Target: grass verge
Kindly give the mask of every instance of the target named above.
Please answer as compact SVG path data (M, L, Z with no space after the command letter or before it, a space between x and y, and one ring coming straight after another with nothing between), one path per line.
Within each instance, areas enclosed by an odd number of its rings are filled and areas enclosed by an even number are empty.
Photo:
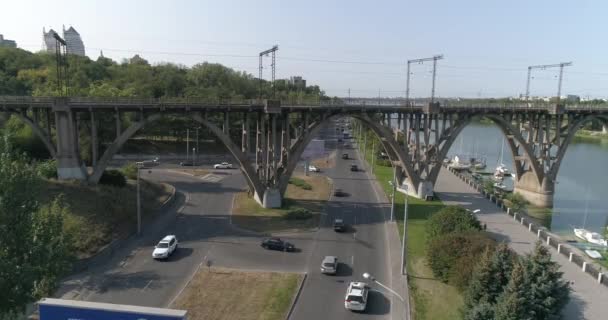
M201 269L174 303L171 308L188 310L188 320L244 320L248 319L265 320L281 320L285 318L298 287L303 278L301 274L285 273L255 272L246 272L228 269Z
M407 266L409 277L409 282L413 308L413 318L418 320L431 319L436 320L461 318L459 310L463 303L463 297L456 287L446 284L435 278L426 260L427 234L426 230L429 217L444 207L441 201L437 200L431 201L425 201L408 196L407 245ZM373 172L389 199L392 192L392 187L389 183L393 177L393 168L374 164ZM403 221L405 205L405 194L397 193L395 200L395 211L399 229L400 237L403 237ZM377 138L370 133L367 140L368 144L365 150L365 156L367 163L371 164L372 158L372 140ZM376 148L379 144L376 139Z
M311 190L306 190L293 184L289 184L283 202L283 207L276 209L269 209L263 208L252 198L248 196L246 192L242 192L236 195L232 215L232 222L236 225L246 229L264 233L268 233L291 230L292 231L299 231L311 229L317 227L319 223L319 218L326 202L329 198L331 190L331 185L329 181L326 177L318 175L293 177L311 186ZM298 207L308 209L312 214L311 219L301 220L288 220L283 217L288 211Z
M77 182L50 180L45 180L43 188L44 192L39 199L41 203L47 203L62 193L66 202L70 208L70 212L66 219L66 226L75 232L76 257L85 258L95 254L114 239L130 234L136 230L136 184L130 180L124 188L102 185L91 186L83 185ZM144 221L153 217L157 214L162 204L170 196L171 188L167 185L154 183L141 179L142 215Z
M206 169L177 169L175 170L181 172L197 177L204 176L212 172Z

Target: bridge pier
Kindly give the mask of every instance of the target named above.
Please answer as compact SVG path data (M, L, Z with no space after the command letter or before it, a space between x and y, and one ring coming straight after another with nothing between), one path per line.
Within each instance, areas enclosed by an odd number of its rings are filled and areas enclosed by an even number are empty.
M555 185L553 181L545 177L540 185L536 176L531 172L525 172L522 176L514 180L514 193L519 193L534 206L545 208L552 208L553 206L554 193Z
M83 163L80 157L78 136L79 134L75 114L70 109L64 101L55 105L53 109L55 116L57 144L57 173L60 180L74 179L83 181L87 180L87 173Z
M603 125L602 130L603 128L602 132L605 134L608 134L608 125Z

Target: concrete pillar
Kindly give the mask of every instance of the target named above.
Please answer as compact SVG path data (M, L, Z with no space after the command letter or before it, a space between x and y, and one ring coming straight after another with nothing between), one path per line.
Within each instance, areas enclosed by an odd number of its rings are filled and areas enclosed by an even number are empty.
M603 273L598 273L598 275L597 282L601 284L602 283Z
M558 243L557 250L558 253L561 253L561 248L562 244L560 243Z
M573 258L573 254L571 251L569 254L569 260L571 263Z
M277 188L267 188L264 193L262 202L262 206L265 208L280 208L282 204L282 200L280 192L281 191Z
M553 179L549 177L545 177L540 185L536 176L530 171L525 173L520 177L516 177L514 184L514 192L519 193L532 204L539 207L548 208L553 208L554 189L555 185Z
M74 114L67 105L65 101L60 101L52 108L55 114L55 118L57 138L57 170L58 178L62 180L70 179L83 180L87 180L87 174L86 169L80 158L79 147L77 137L78 134L76 126L76 120Z
M583 272L586 272L587 262L585 262L587 261L583 262L582 269Z
M608 134L608 124L607 126L606 124L602 126L602 130L603 134Z

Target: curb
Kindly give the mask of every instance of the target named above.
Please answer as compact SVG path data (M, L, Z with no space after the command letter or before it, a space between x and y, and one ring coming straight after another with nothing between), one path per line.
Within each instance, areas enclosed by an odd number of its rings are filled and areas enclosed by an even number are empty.
M175 301L183 292L189 285L200 270L203 265L203 262L201 262L186 282L182 287L166 306L168 308L172 306Z
M303 273L304 276L300 283L298 290L296 294L292 300L291 306L285 318L287 320L290 318L292 314L296 304L301 294L303 287L305 280L306 282L307 277L307 273Z

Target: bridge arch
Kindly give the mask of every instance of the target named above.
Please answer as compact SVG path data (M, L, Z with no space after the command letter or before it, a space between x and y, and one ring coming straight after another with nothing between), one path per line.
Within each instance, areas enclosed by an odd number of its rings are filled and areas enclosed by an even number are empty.
M50 154L51 158L55 159L57 155L57 151L55 146L53 143L51 138L43 128L39 126L37 122L33 119L28 116L25 112L11 111L7 113L14 115L24 123L28 125L32 130L37 137L41 140Z
M220 128L197 113L188 118L197 122L208 128L225 146L233 156L243 172L249 187L253 191L256 198L260 203L265 190L264 186L260 181L251 165L247 160L247 156L235 145L227 134L223 132ZM97 164L93 169L92 174L88 177L88 181L94 184L98 183L104 171L113 157L127 141L146 125L159 119L164 115L160 113L156 113L148 116L144 117L139 121L135 122L120 134L104 152Z
M282 173L279 184L280 195L284 195L288 185L289 180L306 147L310 142L318 133L322 126L330 121L334 118L348 116L356 119L360 121L372 131L378 138L382 146L389 156L389 158L393 164L396 162L401 166L409 183L417 189L420 183L420 181L412 166L408 161L407 151L402 150L397 142L392 138L392 134L389 129L381 125L366 114L347 114L335 112L323 114L320 119L310 124L303 135L291 145L289 159Z

